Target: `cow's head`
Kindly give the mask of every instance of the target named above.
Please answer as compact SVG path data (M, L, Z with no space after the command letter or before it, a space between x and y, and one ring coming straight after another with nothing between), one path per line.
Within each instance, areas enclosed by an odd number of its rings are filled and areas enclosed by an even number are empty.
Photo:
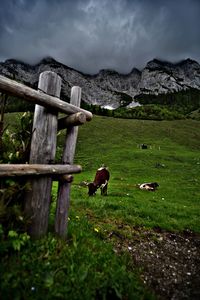
M95 183L89 183L88 185L87 183L88 189L88 195L91 196L95 195L95 194L97 190L97 187L93 184Z

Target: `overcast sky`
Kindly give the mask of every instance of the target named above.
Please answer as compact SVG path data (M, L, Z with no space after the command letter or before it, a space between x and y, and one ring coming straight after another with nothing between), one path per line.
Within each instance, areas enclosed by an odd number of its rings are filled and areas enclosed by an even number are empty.
M101 69L110 68L122 73L129 73L134 66L141 69L145 66L147 62L155 58L176 62L189 57L200 62L200 0L0 0L0 62L7 59L14 58L33 64L37 62L44 57L49 56L73 68L86 73L96 73Z

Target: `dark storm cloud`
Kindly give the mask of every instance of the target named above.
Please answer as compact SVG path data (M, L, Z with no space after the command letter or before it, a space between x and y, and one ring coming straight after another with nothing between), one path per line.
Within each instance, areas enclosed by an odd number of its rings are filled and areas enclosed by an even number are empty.
M172 61L176 61L189 57L200 62L200 39L199 35L200 19L200 1L196 0L150 0L79 0L0 0L0 61L10 58L16 58L31 63L35 63L45 56L51 56L67 65L87 73L94 73L103 68L111 68L121 72L128 72L134 67L143 68L147 62L155 57Z

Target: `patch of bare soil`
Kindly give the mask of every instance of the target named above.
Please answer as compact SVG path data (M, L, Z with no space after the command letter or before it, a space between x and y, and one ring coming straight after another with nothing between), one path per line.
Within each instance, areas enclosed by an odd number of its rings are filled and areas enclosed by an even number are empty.
M158 299L183 300L189 299L194 300L200 299L200 234L196 234L190 231L185 231L181 233L175 233L164 231L159 228L155 228L154 230L146 230L143 228L132 228L128 235L124 233L124 225L118 225L117 231L113 231L108 235L108 239L114 243L114 249L116 253L128 251L131 256L133 261L133 265L141 269L141 278L146 286L154 292Z

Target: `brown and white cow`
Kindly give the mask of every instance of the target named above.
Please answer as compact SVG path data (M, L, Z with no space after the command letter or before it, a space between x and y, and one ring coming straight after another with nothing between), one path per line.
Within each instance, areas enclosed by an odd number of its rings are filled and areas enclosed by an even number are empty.
M159 184L156 182L152 182L154 183L144 183L139 185L139 188L143 190L154 191L158 188Z
M88 189L88 195L91 196L95 195L96 192L99 187L101 191L101 195L107 195L107 192L108 182L110 178L110 174L108 170L108 168L104 167L100 167L96 172L96 174L93 182L89 183L87 183Z

